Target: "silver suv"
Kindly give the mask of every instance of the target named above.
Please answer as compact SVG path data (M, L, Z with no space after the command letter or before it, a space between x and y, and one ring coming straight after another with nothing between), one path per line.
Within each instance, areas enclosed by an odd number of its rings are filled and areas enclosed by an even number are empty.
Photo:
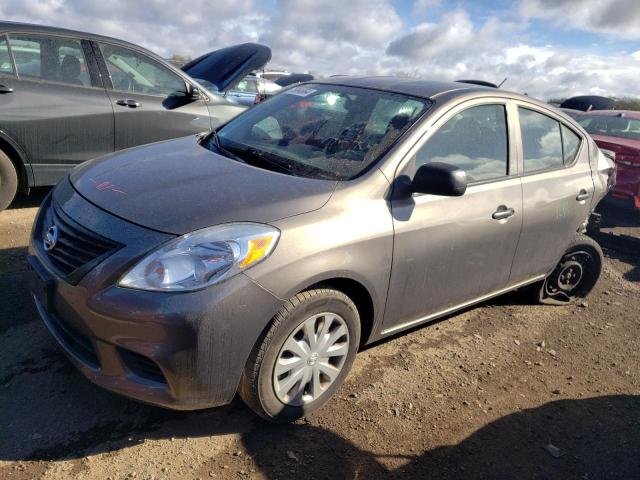
M237 391L257 414L274 421L291 421L320 407L335 393L347 375L359 347L514 289L526 289L537 302L563 305L585 298L599 278L603 254L596 243L581 233L591 213L615 181L613 165L577 123L553 107L524 96L484 87L403 79L342 77L293 87L242 114L208 136L192 136L128 150L84 164L59 183L41 207L34 226L29 261L33 271L32 289L36 306L50 331L83 374L103 387L146 402L178 409L195 409L230 403Z

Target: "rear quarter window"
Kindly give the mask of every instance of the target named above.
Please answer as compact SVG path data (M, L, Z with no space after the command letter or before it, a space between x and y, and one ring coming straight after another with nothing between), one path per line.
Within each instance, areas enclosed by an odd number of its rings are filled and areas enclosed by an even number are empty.
M565 125L561 125L562 138L563 146L563 153L564 161L565 165L571 165L575 160L580 148L581 140L579 136L567 127Z

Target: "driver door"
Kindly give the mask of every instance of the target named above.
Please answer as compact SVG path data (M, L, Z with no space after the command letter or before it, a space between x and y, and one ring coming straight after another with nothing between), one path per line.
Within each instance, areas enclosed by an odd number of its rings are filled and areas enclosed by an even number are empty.
M118 150L135 146L211 130L211 122L205 99L193 100L188 98L185 80L162 63L139 51L108 43L93 43L94 49L108 75L111 84L107 91L112 103L115 114L115 149Z
M508 142L507 104L502 102L458 106L439 120L413 150L407 162L399 167L397 177L413 178L418 167L429 162L443 162L457 166L467 172L468 188L462 197L449 197L424 194L404 194L392 199L391 205L395 235L392 269L383 328L388 333L434 318L508 286L510 281L510 274L522 226L522 185L517 173L515 142Z

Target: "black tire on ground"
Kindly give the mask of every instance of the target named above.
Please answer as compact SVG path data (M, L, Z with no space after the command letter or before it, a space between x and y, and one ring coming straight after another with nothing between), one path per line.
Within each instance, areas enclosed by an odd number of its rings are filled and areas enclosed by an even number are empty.
M360 321L357 307L348 296L337 290L322 288L302 292L290 299L275 316L256 343L246 364L239 388L239 394L246 404L257 414L267 420L278 423L290 422L302 417L322 407L342 384L351 367L357 351L360 340ZM331 313L339 315L345 322L348 330L348 352L337 377L317 399L303 405L297 406L284 404L276 395L273 379L275 365L282 348L289 336L308 319L320 313Z
M539 303L549 305L565 305L574 303L584 300L591 292L601 275L603 263L603 253L598 243L586 235L579 233L573 239L559 263L551 274L543 281L532 286L533 300Z
M0 211L1 211L8 207L15 197L18 187L18 176L13 163L10 159L4 152L0 150Z

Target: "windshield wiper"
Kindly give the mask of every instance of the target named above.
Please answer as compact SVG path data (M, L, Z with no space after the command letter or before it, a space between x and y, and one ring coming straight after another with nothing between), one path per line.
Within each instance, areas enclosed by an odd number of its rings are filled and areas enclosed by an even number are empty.
M293 171L293 165L289 162L276 156L252 147L229 147L235 154L242 157L245 163L259 164L268 166L283 173L291 174Z
M217 150L229 158L236 160L242 163L246 163L246 161L240 157L222 146L220 140L218 133L215 129L211 132L210 143L212 141L216 149Z

